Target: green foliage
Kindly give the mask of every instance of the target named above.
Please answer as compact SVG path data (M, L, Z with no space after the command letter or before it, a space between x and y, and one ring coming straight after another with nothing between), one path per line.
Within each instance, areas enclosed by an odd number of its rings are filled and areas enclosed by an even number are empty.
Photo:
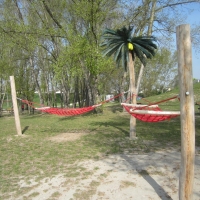
M160 48L157 52L155 56L150 60L148 60L148 64L144 69L143 78L141 82L140 91L143 91L144 96L151 96L155 94L166 92L169 88L174 88L176 82L177 74L178 76L177 63L177 56L176 52L172 53L169 49L164 48Z

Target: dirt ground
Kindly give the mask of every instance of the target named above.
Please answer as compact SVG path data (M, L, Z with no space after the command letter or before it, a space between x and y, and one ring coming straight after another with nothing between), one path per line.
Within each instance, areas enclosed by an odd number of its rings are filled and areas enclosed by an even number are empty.
M49 138L49 140L56 142L61 142L74 141L78 139L84 135L88 134L83 132L81 133L76 134L78 133L69 133L65 134L67 133L62 133L56 136L52 137Z
M91 173L87 176L85 176L67 178L62 173L52 178L46 178L38 182L35 180L30 180L28 186L34 188L25 194L17 199L20 200L25 198L25 199L42 200L70 200L74 199L87 200L130 200L128 199L137 200L167 200L169 199L178 200L179 179L181 155L179 150L171 148L167 150L153 153L139 154L134 154L126 153L106 156L106 157L96 161L92 160L77 163L78 166L85 168ZM194 200L200 200L200 148L196 148L195 164L194 193ZM71 137L65 138L60 137L50 139L58 142L62 139L71 140L76 140L77 134L71 134ZM19 183L19 187L27 187L27 183L23 179ZM78 135L80 136L86 134L83 133Z

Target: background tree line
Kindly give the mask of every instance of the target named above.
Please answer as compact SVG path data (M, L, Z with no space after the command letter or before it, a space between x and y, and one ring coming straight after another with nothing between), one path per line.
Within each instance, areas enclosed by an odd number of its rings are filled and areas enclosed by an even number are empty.
M188 4L195 4L199 6L199 0L192 1L176 0L138 0L134 1L118 0L61 0L57 1L51 0L0 0L0 7L0 92L1 96L0 101L0 109L6 92L10 92L9 76L14 74L16 83L18 97L32 101L34 96L34 91L38 92L40 103L51 106L57 106L57 102L61 102L61 106L66 107L72 102L76 107L76 101L81 106L85 106L92 105L100 101L99 95L105 94L113 92L120 93L129 89L129 80L122 68L117 68L112 58L103 58L100 46L102 33L106 27L115 29L125 26L134 26L134 36L145 35L153 35L157 37L159 49L156 56L150 61L144 69L139 91L143 91L144 96L150 95L156 91L163 91L169 87L173 87L175 78L177 76L176 63L176 53L171 47L171 43L173 39L171 34L175 32L175 27L179 24L184 22L186 12L192 12L186 9ZM193 42L197 47L199 43L199 37L200 29L197 25L192 28ZM136 77L138 77L141 67L141 63L136 59ZM61 91L59 99L55 92Z

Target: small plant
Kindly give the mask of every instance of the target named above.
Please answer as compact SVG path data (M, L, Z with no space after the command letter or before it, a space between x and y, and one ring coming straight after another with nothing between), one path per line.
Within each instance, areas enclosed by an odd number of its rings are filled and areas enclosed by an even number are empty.
M28 198L32 198L37 196L41 193L37 192L35 192L31 193L28 197Z
M121 181L120 186L122 188L132 187L136 187L136 183L129 181L125 180L127 181Z
M54 199L58 198L61 194L58 192L54 192L50 197L50 199Z

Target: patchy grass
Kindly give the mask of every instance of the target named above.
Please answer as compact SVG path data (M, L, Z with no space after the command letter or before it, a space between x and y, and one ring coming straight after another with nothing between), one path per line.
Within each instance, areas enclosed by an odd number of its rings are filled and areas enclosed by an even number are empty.
M136 187L136 183L129 181L121 181L120 186L120 188L135 187Z
M86 178L94 173L78 165L79 162L88 159L101 159L109 154L113 154L127 152L131 153L136 152L141 153L176 147L180 147L181 138L180 140L180 118L176 118L172 120L158 123L146 123L137 121L137 132L138 140L133 141L129 139L129 115L122 112L122 107L116 103L110 103L103 106L103 113L99 114L89 114L81 116L67 117L61 117L43 114L25 115L21 115L21 124L23 131L23 137L16 136L14 117L10 116L0 117L0 124L1 129L0 138L0 173L0 199L8 199L12 196L13 200L19 195L28 191L34 186L20 188L19 181L22 180L26 181L28 186L29 180L33 179L38 182L46 177L52 177L58 174L62 174L69 179L80 177ZM93 194L99 182L92 182L90 191L76 191L77 199L81 198L81 195L89 197ZM196 146L200 146L200 114L196 113ZM79 135L76 140L65 140L60 138L59 142L51 139L60 135L66 136L71 133ZM179 102L172 102L164 103L163 110L177 110ZM157 101L166 97L159 95L153 98L152 96L153 101ZM56 193L50 198L57 198L53 196L60 195ZM35 196L39 194L34 193L31 195ZM167 97L172 96L170 92Z
M88 189L86 190L80 190L80 189L76 191L76 193L74 195L75 199L80 200L85 199L89 199L96 193L96 189L100 184L100 182L94 181L92 181L88 187Z
M35 192L31 193L28 197L29 199L35 197L39 195L39 192Z
M61 194L59 192L55 192L51 195L50 199L52 199L53 200L58 198Z

